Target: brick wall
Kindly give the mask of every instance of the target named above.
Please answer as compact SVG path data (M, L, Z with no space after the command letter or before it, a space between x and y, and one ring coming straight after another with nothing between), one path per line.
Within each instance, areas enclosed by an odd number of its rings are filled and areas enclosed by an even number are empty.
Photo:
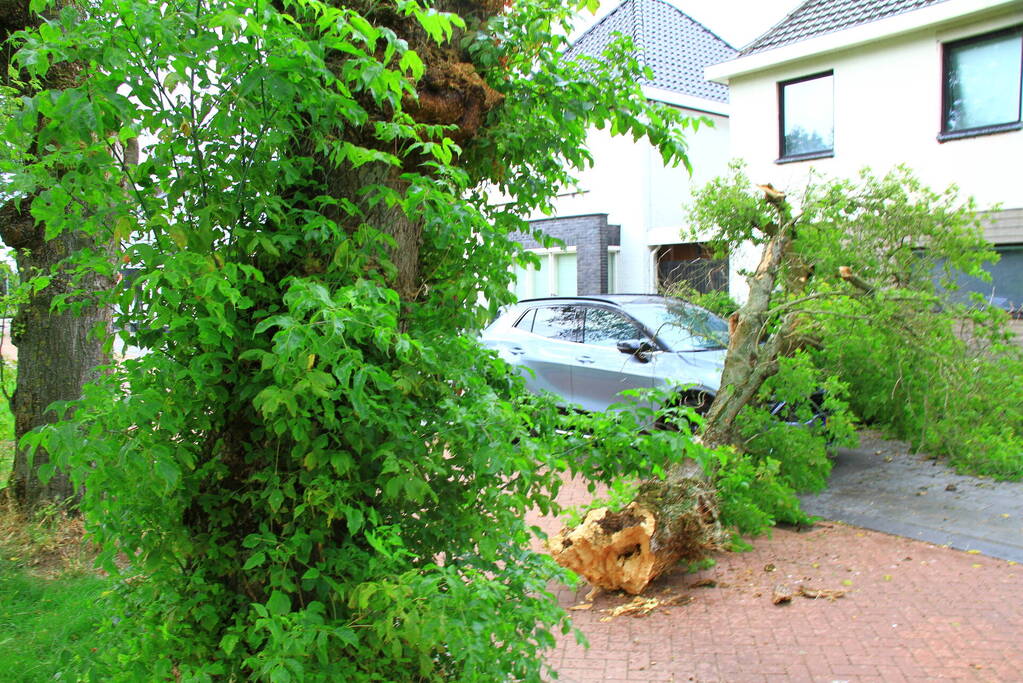
M608 214L590 214L581 216L561 217L531 221L532 226L539 229L545 234L561 240L566 247L575 247L577 263L577 291L579 295L607 293L608 263L608 247L620 245L620 226L608 225ZM511 238L522 244L528 249L542 248L542 245L530 236L522 233L514 233Z

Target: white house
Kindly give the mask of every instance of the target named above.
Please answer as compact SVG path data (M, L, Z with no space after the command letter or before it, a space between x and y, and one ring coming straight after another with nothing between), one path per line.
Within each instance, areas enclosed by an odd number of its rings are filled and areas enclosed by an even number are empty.
M704 67L734 57L736 49L665 0L625 0L575 41L573 52L598 56L618 32L632 37L639 59L652 69L653 79L642 85L648 98L673 105L694 116L706 116L715 124L688 135L689 155L694 170L691 178L684 168L666 168L656 150L645 142L634 142L631 137L613 138L605 132L593 131L588 140L595 164L580 175L578 191L560 195L555 202L555 217L532 216L547 234L565 241L565 248L546 252L525 235L518 239L545 255L541 269L518 273L517 293L520 297L618 292L655 292L662 279L676 277L681 271L701 273L703 285L725 286L728 266L710 262L698 244L682 244L685 210L693 189L726 171L729 154L728 87L705 80Z
M751 179L781 187L801 187L810 169L834 177L851 177L867 165L880 174L898 164L907 164L928 185L938 190L954 183L988 210L986 233L1003 258L992 270L994 285L974 281L968 285L1011 306L1023 305L1023 121L1020 116L1023 75L1023 3L1018 0L808 0L732 59L706 69L707 77L730 88L731 155L746 160Z

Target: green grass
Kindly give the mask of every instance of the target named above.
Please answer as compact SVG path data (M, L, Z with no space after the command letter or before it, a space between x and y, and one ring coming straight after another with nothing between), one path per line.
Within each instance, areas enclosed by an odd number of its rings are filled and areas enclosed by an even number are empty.
M55 578L44 578L31 574L21 565L7 556L7 548L0 548L4 555L0 560L0 681L24 683L40 681L77 681L101 654L97 632L101 618L101 593L110 588L110 581L87 573L72 574L66 573Z
M8 485L13 466L13 456L14 452L13 441L0 441L0 493Z
M14 419L6 396L0 391L0 491L7 487L13 465L14 443ZM3 363L3 383L8 395L13 395L16 381L16 364L6 359L0 359L0 363Z
M104 617L102 593L112 587L113 581L79 569L82 565L80 532L71 532L57 519L23 519L2 501L12 468L14 451L13 418L6 398L0 393L0 683L25 683L84 680L87 671L93 668L103 651L98 630ZM16 371L9 363L4 369L4 382L12 393ZM40 559L53 570L44 574L27 568ZM67 559L53 560L68 550L74 567L69 570ZM95 681L104 677L94 669Z

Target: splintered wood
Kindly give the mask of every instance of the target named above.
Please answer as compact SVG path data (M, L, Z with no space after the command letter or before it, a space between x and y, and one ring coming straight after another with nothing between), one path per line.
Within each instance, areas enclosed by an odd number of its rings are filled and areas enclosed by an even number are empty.
M793 589L785 584L779 584L775 586L772 595L772 603L777 605L791 602L794 594Z
M799 594L810 599L825 599L833 601L844 596L847 591L843 589L814 589L803 586L799 586Z
M692 601L691 597L667 591L660 597L645 598L641 596L635 597L631 602L612 608L602 610L607 616L601 617L600 622L607 622L619 616L644 617L656 610L661 609L668 611L664 608L682 605Z
M581 525L573 529L564 529L547 542L552 556L557 562L585 578L592 586L607 590L622 590L634 595L640 593L654 576L662 570L662 564L650 549L650 541L654 533L656 523L653 513L633 503L617 514L606 508L598 508L589 512Z
M573 529L564 529L548 541L548 548L555 561L586 579L595 588L611 591L621 590L634 595L641 593L651 581L683 560L696 560L719 548L725 536L718 519L715 495L696 462L688 461L682 465L670 468L666 479L645 481L640 487L636 500L617 513L606 507L591 510L580 525Z
M811 599L824 599L833 601L844 596L847 591L840 589L820 589L810 588L801 584L797 585L795 589L785 584L777 584L772 593L772 600L773 604L777 605L790 603L795 595L799 595Z

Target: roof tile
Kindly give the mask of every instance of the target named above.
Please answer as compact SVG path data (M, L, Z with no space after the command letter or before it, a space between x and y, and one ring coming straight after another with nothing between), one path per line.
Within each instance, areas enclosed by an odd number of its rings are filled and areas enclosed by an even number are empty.
M821 35L872 22L941 2L946 0L807 0L767 32L742 49L738 56L744 56L773 49Z
M578 39L569 50L569 55L584 55L599 57L618 32L631 37L637 50L639 60L653 71L653 80L643 79L646 85L718 102L728 102L728 89L725 85L708 81L703 76L704 67L736 57L737 51L726 42L677 8L663 0L625 0Z

